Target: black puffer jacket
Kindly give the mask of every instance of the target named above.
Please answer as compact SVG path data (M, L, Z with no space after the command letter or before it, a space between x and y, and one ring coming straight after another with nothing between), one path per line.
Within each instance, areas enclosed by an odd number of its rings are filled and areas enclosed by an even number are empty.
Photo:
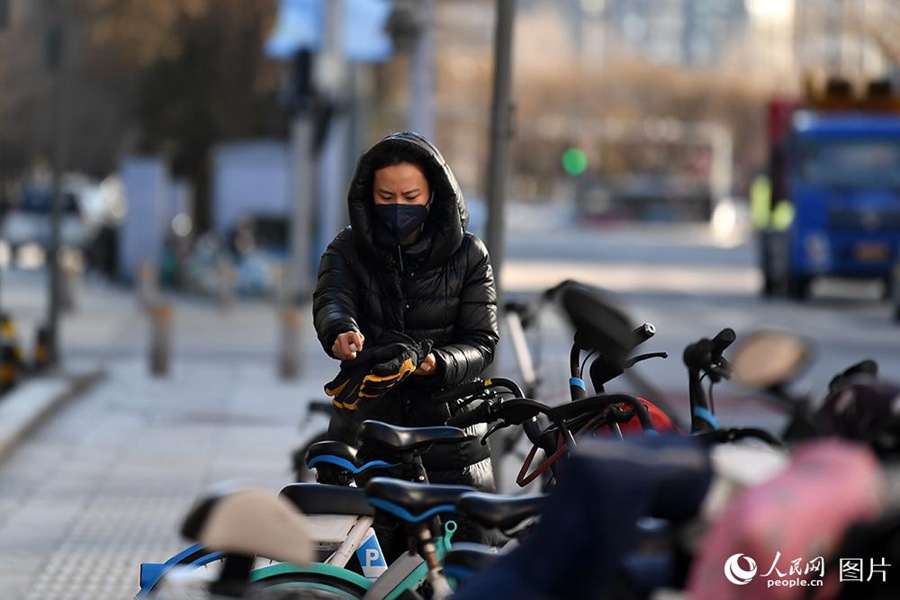
M384 398L361 403L356 411L339 410L333 417L331 431L335 437L352 443L360 422L371 418L408 426L442 424L456 408L430 401L433 391L466 382L480 376L493 359L499 336L493 275L486 247L476 236L465 231L469 214L457 181L438 150L419 135L405 131L385 138L361 156L347 196L351 226L339 232L322 257L313 301L314 323L320 342L330 356L336 335L353 329L362 332L367 347L377 345L387 331L400 331L416 339L431 339L438 369L434 375L409 377ZM373 151L389 144L417 154L431 164L432 205L420 237L410 246L400 246L376 220L373 208ZM486 488L493 487L487 447L476 442L450 447L436 447L424 457L432 481L464 483Z

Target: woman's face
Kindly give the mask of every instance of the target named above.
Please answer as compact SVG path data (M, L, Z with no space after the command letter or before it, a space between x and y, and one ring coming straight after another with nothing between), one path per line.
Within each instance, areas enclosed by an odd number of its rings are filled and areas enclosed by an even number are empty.
M375 170L373 190L375 205L393 204L426 205L430 197L430 189L426 178L420 168L414 164L405 162Z

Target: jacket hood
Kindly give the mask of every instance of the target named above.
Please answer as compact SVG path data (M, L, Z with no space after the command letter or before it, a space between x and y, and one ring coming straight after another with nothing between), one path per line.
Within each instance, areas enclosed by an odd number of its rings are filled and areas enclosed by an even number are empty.
M390 237L375 217L373 195L374 171L374 158L385 152L396 151L402 155L411 155L429 167L428 178L433 194L430 210L421 235L416 242L403 250L410 264L418 264L427 268L445 262L462 244L468 222L468 210L457 180L438 149L418 133L404 131L386 136L361 155L348 191L348 212L354 242L362 257L373 257L376 261L393 265L395 260L397 242Z

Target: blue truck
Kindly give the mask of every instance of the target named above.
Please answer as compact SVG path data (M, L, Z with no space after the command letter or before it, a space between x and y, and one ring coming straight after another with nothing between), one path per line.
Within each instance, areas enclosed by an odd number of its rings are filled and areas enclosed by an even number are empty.
M900 300L897 296L897 266L900 255L900 113L889 110L821 110L799 107L790 111L782 135L776 135L770 169L772 180L772 219L759 233L764 294L786 293L789 298L804 300L809 296L811 283L818 277L878 279L884 282L885 297L893 299L894 317L900 320Z

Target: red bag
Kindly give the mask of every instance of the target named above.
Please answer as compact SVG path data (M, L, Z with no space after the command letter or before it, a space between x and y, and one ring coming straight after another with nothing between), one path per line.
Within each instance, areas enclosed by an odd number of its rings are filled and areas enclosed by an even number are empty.
M674 421L660 408L648 400L638 397L639 401L647 408L651 422L658 433L674 433L679 434L683 433ZM628 435L639 435L645 432L637 416L637 414L627 421L618 425L623 434ZM605 425L598 430L602 432L610 432L612 431L609 425ZM625 403L618 405L621 409L626 410L631 408Z

